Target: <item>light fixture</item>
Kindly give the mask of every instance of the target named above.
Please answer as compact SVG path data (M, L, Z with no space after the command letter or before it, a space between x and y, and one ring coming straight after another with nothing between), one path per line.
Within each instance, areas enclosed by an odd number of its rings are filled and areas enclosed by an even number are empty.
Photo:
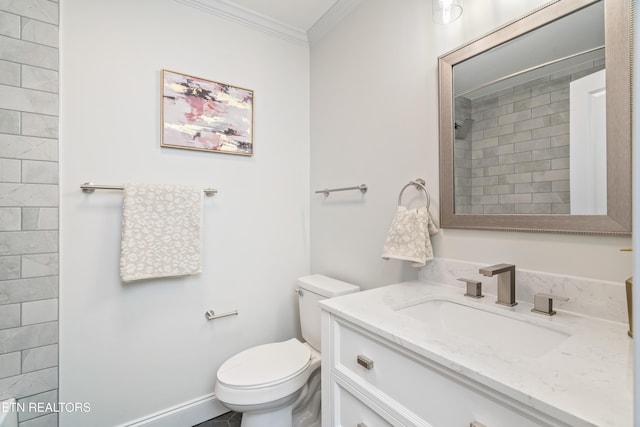
M460 17L463 11L462 0L432 0L432 18L435 23L442 24L448 24L454 21Z

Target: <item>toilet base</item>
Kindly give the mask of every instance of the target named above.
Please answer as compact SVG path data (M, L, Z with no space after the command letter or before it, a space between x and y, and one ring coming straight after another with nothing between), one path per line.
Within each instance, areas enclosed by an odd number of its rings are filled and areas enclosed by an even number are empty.
M293 411L292 417L293 421L293 427L321 427L321 401L320 370L316 370L312 375Z
M241 405L222 402L226 407L233 411L242 413L241 427L264 427L268 426L287 427L321 427L321 404L320 369L316 369L303 388L290 395L278 400L258 405Z
M293 427L291 415L291 406L286 408L283 408L277 411L272 411L268 413L243 413L241 427L261 427L270 426Z
M298 399L300 392L295 392L297 393L280 400L289 400L284 406L277 409L273 409L273 404L278 402L272 402L269 409L265 409L264 411L256 411L254 406L251 411L243 412L241 424L241 427L261 427L270 426L293 427L292 420L292 411ZM280 401L280 405L284 404Z

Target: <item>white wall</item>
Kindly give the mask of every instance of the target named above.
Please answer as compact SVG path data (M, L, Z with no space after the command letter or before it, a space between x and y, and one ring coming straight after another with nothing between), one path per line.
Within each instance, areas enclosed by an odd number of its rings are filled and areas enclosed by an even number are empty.
M335 193L325 200L320 194L311 198L311 268L313 272L331 275L369 288L418 277L417 271L398 261L383 261L380 257L385 237L394 212L399 191L411 179L423 177L432 196L432 214L439 215L437 57L543 4L547 0L495 1L466 0L463 18L447 26L432 24L430 2L421 0L404 0L400 2L371 0L364 2L329 35L311 47L311 185L313 189L367 183L370 192L363 196L358 193ZM443 230L433 239L435 256L485 263L510 262L522 268L623 282L633 272L631 255L617 250L630 244L630 239L544 234L449 230Z
M261 343L286 339L297 333L297 307L293 291L298 277L309 272L308 235L309 186L309 50L169 0L107 1L66 0L61 3L61 294L60 401L91 403L90 414L61 414L61 426L114 426L213 393L216 370L225 359L244 348ZM122 184L130 181L188 184L219 189L218 195L204 202L204 269L198 276L122 284L118 274L122 193L102 190L87 196L78 188L85 180L101 184ZM170 69L255 90L254 118L255 156L249 157L160 148L160 69ZM204 315L207 308L222 312L239 309L239 316L207 322Z

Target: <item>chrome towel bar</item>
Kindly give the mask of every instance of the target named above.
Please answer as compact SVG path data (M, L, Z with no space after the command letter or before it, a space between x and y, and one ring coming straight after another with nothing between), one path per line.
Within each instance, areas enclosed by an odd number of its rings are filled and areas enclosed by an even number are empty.
M125 186L106 185L102 185L94 184L90 182L84 182L80 187L84 193L92 193L96 190L123 190ZM207 188L203 190L206 196L210 197L215 195L219 190L211 188Z
M212 320L220 318L225 317L236 315L238 315L238 310L234 310L230 312L220 314L216 315L214 311L215 310L207 310L205 313L205 318L206 316L207 320Z
M330 196L328 195L332 192L344 191L353 190L360 190L363 194L367 192L368 188L366 184L362 184L358 186L340 188L330 189L326 189L315 191L316 194L321 193L325 195L325 197Z

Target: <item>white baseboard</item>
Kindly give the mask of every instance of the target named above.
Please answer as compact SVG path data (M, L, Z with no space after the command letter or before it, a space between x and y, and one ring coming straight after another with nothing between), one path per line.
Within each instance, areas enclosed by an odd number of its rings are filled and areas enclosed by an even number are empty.
M220 403L213 393L193 400L186 402L156 413L122 424L117 427L190 427L230 411Z

